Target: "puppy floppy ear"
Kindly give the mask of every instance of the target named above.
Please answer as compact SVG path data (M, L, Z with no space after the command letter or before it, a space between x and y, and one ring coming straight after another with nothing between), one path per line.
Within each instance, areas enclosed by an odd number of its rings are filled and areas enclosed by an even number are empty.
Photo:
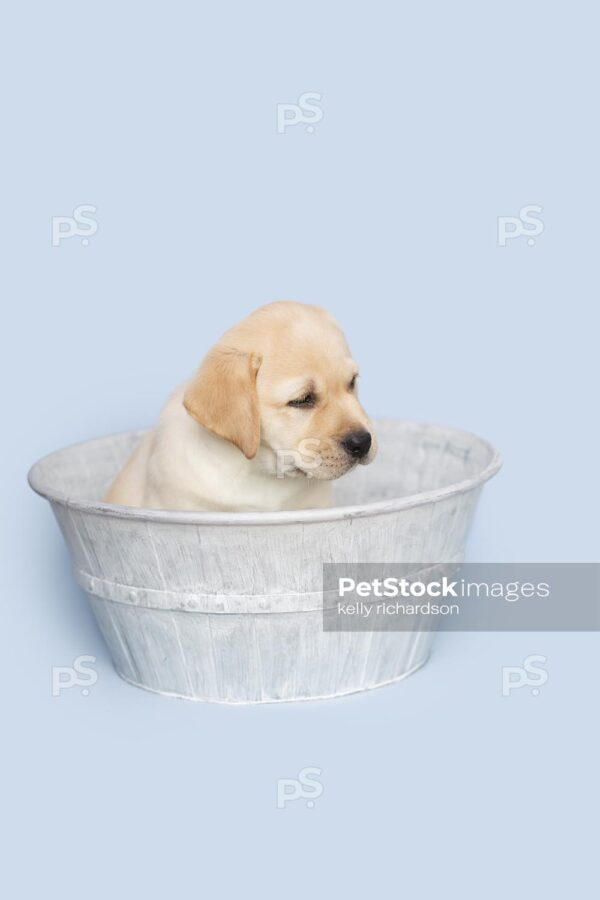
M260 441L260 419L256 380L262 359L258 354L242 352L229 347L217 345L207 354L196 375L185 391L183 403L188 413L203 426L237 446L249 460L257 454Z

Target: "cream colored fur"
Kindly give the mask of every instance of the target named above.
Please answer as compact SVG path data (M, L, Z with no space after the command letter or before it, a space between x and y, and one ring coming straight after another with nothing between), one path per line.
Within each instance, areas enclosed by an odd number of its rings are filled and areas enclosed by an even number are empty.
M330 483L357 464L340 443L348 433L365 430L372 435L372 445L362 464L370 462L376 453L376 441L369 421L358 400L353 380L358 371L336 320L320 308L292 302L278 302L262 307L229 331L207 355L195 376L170 396L155 428L143 438L105 496L108 503L163 509L244 511L298 509L331 505ZM312 396L315 404L289 405Z

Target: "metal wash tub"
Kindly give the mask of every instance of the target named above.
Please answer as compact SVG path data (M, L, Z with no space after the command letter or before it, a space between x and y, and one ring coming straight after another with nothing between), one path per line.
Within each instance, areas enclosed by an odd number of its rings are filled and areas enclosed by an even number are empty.
M386 420L375 423L381 449L372 466L361 467L334 484L334 509L263 513L174 512L114 506L99 501L142 434L137 431L90 441L52 453L35 464L28 475L32 488L49 500L69 548L76 579L87 594L119 674L129 682L159 693L199 700L244 703L332 697L384 685L408 675L426 662L433 634L424 631L330 632L322 630L322 567L324 562L359 563L462 562L466 538L482 485L500 469L500 455L484 440L462 431L415 422Z

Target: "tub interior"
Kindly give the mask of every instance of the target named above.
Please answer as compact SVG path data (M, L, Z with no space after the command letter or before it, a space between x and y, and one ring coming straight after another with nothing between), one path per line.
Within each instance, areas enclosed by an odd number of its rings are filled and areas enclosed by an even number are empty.
M489 465L494 456L494 450L489 444L473 435L453 429L418 422L376 419L374 423L379 443L379 453L369 466L360 466L333 484L335 506L357 505L409 496L426 491L440 489L477 476ZM100 501L144 432L136 431L94 440L58 451L40 461L34 469L36 488L79 501Z

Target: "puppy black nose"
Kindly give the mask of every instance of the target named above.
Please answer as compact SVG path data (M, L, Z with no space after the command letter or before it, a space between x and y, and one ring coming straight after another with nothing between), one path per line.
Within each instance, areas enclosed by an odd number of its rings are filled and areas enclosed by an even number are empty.
M360 430L348 434L341 442L343 448L350 456L356 459L362 459L367 455L370 449L372 441L371 434L365 430Z

